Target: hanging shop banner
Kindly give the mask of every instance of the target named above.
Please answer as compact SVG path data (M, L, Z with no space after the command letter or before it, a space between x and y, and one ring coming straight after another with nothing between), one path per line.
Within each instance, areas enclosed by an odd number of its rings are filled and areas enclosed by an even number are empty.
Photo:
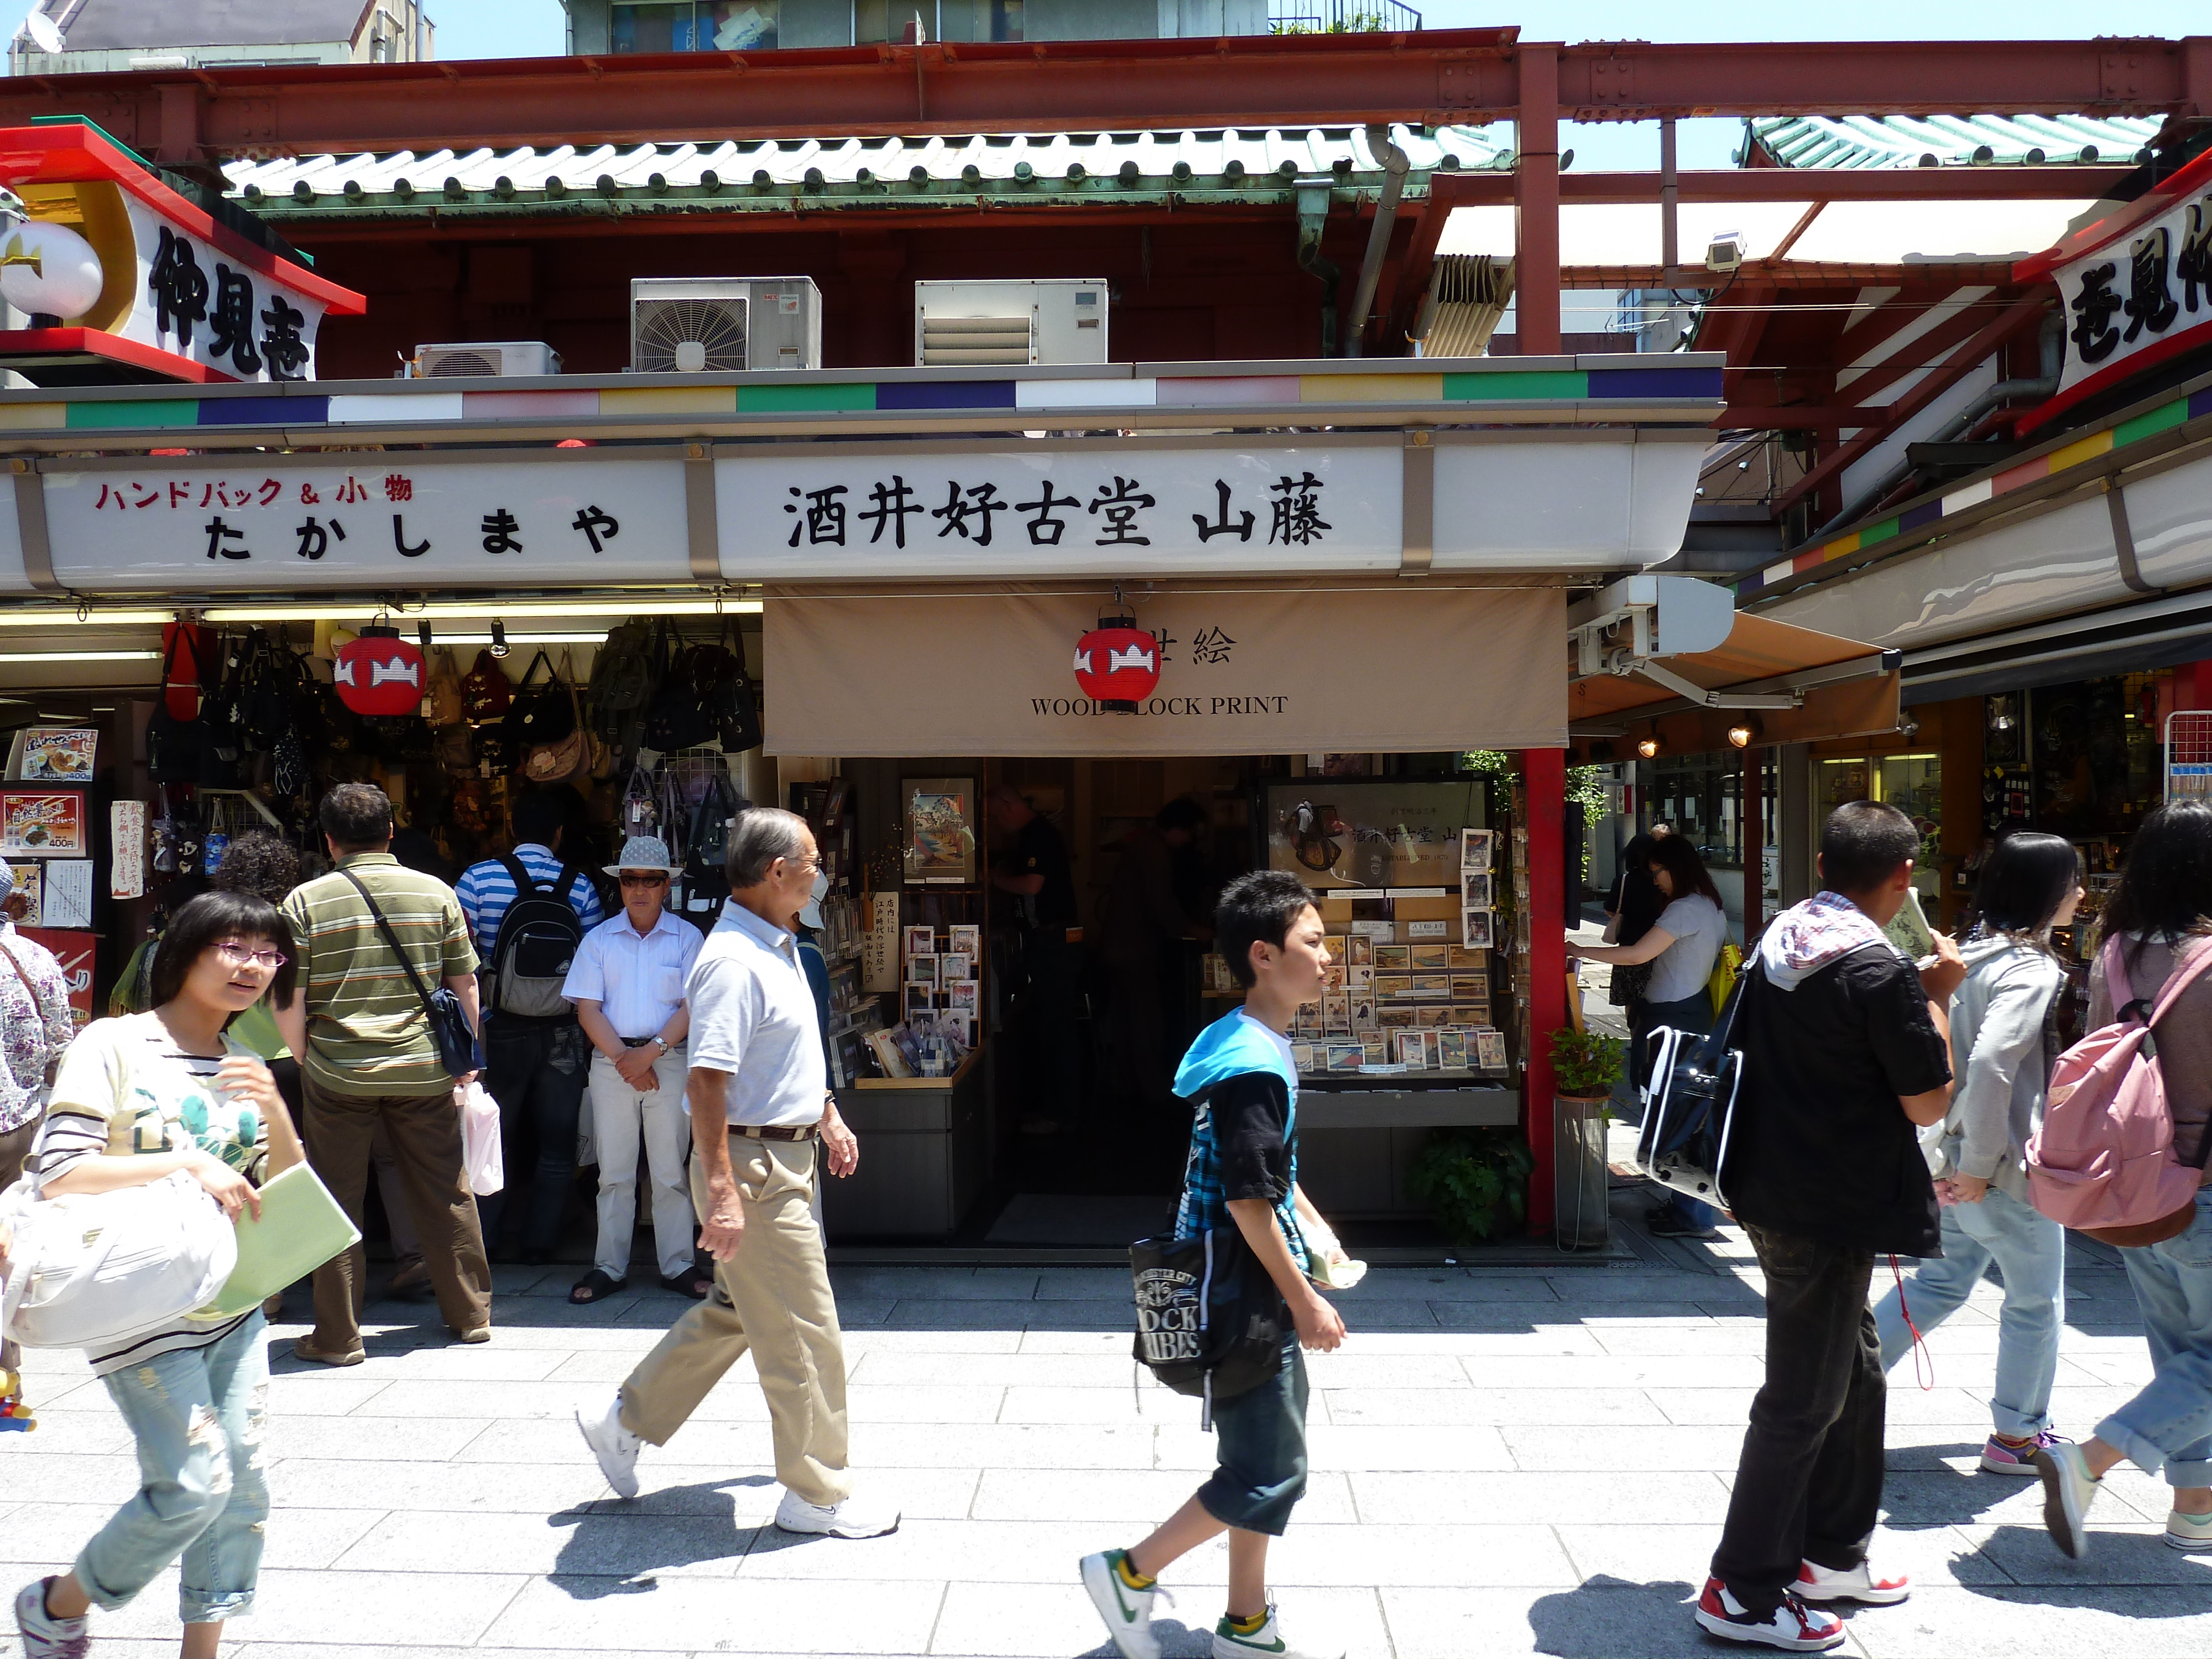
M62 585L77 591L236 591L688 580L690 573L681 463L671 460L429 462L417 453L395 453L299 465L245 453L216 465L153 462L137 468L49 471L43 479L53 569Z
M1036 755L1123 757L1341 752L1408 752L1559 746L1566 742L1565 600L1559 588L1354 587L1158 592L1124 606L1158 644L1159 680L1133 714L1108 711L1078 683L1077 647L1111 601L1098 595L842 597L771 591L763 608L766 750L769 754L854 757Z
M25 926L20 930L26 939L41 945L53 954L60 968L69 997L72 1022L81 1030L93 1018L94 963L98 936L88 932Z
M2016 280L2050 279L2058 289L2066 346L2057 394L2021 419L2017 430L2024 435L2070 405L2154 364L2212 343L2212 153L2200 155L2136 200L2122 205L2084 227L2052 250L2015 266Z

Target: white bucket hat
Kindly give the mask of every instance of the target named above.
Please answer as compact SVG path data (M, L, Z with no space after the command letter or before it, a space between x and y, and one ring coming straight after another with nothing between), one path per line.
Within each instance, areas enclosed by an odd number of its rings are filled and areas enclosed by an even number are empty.
M603 866L605 873L617 878L625 872L652 872L667 874L672 878L682 872L670 860L669 850L665 842L657 836L637 836L628 838L617 862Z

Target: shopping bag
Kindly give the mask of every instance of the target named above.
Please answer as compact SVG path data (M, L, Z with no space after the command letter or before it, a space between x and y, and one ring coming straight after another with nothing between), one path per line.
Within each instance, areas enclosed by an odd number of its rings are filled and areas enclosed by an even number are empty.
M261 1213L258 1219L247 1209L236 1218L237 1264L211 1301L193 1311L199 1317L226 1317L248 1311L359 1243L362 1236L310 1166L298 1162L270 1176L260 1189Z
M503 1154L499 1107L481 1082L472 1081L460 1092L459 1109L461 1115L465 1169L471 1192L479 1198L497 1194L503 1188Z

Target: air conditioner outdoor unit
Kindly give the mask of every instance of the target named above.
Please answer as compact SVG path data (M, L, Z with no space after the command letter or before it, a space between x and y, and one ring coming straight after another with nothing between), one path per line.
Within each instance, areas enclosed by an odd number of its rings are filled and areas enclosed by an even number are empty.
M809 277L790 276L749 278L642 278L631 281L631 370L637 373L737 372L750 369L811 369L821 368L821 307L818 290Z
M1019 282L927 282L915 283L915 362L918 366L1060 365L1104 364L1108 360L1108 283L1103 280L1047 279Z
M546 376L562 373L562 356L543 342L492 342L419 344L413 364L414 375L424 378Z

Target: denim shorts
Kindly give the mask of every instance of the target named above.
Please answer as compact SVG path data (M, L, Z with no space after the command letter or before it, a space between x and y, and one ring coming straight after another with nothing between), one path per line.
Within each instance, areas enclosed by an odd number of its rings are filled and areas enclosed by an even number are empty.
M1292 1508L1304 1492L1308 1467L1305 1426L1309 1393L1307 1373L1295 1335L1285 1342L1284 1364L1272 1380L1229 1400L1214 1402L1212 1416L1218 1440L1218 1468L1196 1494L1208 1515L1230 1528L1273 1536L1282 1535Z

